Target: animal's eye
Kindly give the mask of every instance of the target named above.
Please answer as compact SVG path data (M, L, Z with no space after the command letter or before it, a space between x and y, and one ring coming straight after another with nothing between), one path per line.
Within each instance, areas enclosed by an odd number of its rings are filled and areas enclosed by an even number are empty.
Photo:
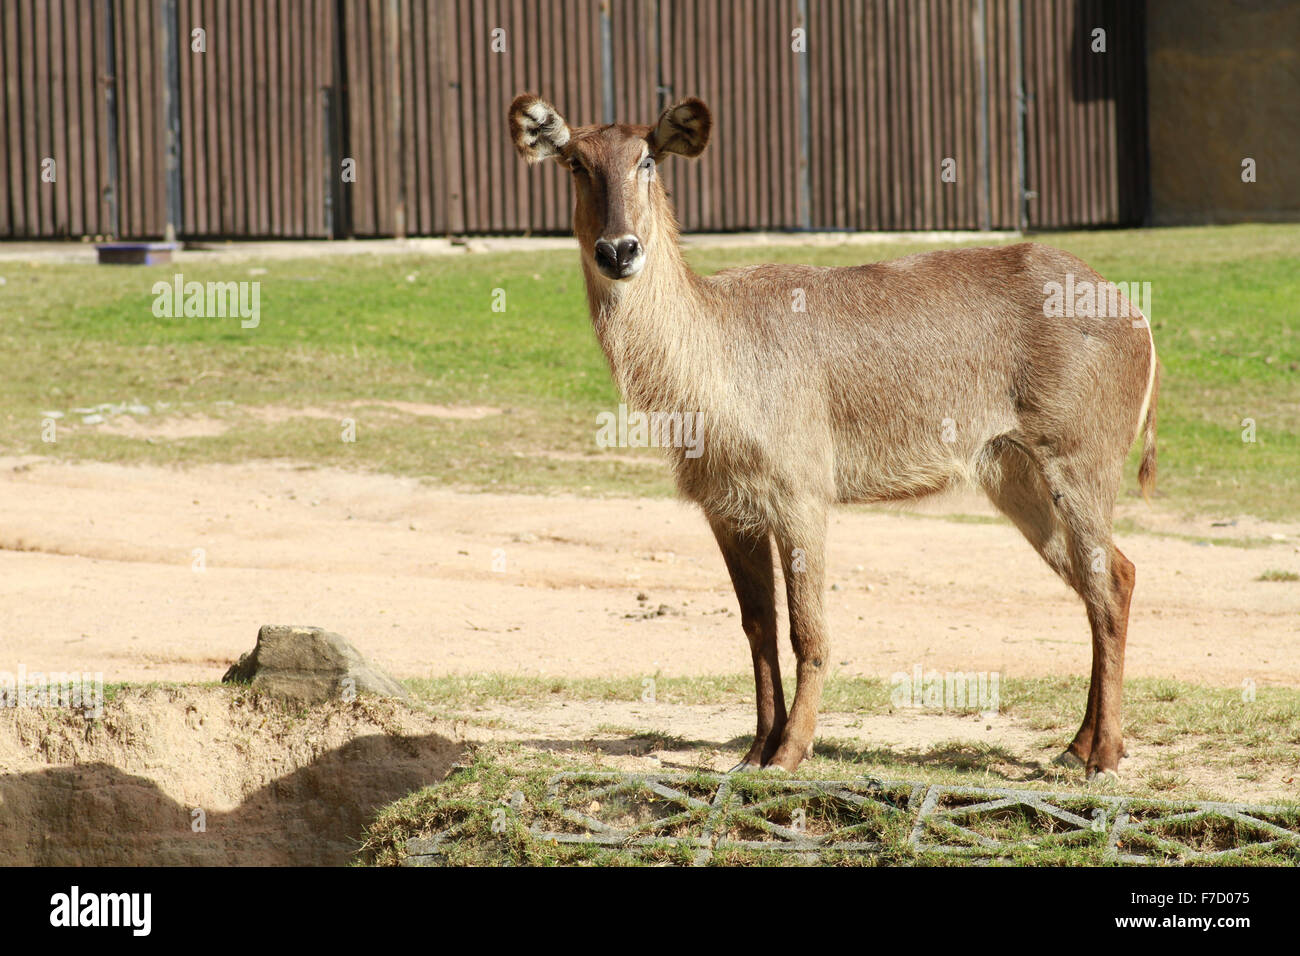
M639 169L643 172L647 172L652 171L655 167L655 161L653 156L648 155L639 162Z

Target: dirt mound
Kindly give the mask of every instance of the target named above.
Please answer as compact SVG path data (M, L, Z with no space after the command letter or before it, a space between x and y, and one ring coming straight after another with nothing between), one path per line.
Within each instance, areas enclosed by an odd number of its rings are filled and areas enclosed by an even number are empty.
M363 828L378 808L420 787L442 780L465 747L438 732L438 721L399 702L363 697L292 710L240 689L197 687L126 689L105 704L102 719L91 722L67 711L0 708L0 865L341 865L349 862Z

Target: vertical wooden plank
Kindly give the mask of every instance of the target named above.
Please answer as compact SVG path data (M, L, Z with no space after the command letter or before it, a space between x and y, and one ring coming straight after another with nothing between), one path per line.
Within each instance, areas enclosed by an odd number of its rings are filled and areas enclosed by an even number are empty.
M551 75L550 38L545 33L547 25L541 22L536 8L530 6L528 32L530 39L530 60L536 64L534 92L553 104L556 92ZM536 171L532 176L534 193L532 229L545 232L551 228L556 200L556 187L553 178ZM563 111L564 107L557 104L557 108Z
M220 92L218 75L219 53L214 47L214 30L216 23L216 0L199 0L196 17L206 36L206 52L197 55L196 70L201 70L203 75L203 99L196 102L196 113L202 112L202 138L199 143L203 163L204 199L203 230L205 234L215 234L221 229L221 201L223 166L218 129Z
M213 0L210 10L211 26L208 33L208 57L212 58L211 89L215 92L213 109L209 117L209 127L212 137L208 145L209 153L219 163L218 186L214 208L214 225L220 233L231 234L235 229L235 173L232 154L233 137L231 108L233 97L231 82L231 22L229 0Z
M871 149L875 133L869 119L871 92L869 77L869 44L871 39L869 29L870 0L853 0L852 15L852 35L847 42L849 82L853 90L851 110L853 121L850 174L854 199L849 228L856 230L866 229L870 214Z
M50 2L48 50L50 65L50 109L49 121L52 127L51 156L55 160L56 182L51 185L53 212L50 228L50 235L66 236L70 233L68 201L72 170L68 151L67 70L73 61L66 58L64 48L64 12L57 0Z
M900 0L890 0L889 10L890 66L892 98L889 117L890 143L889 177L888 183L891 194L891 208L893 217L889 228L895 230L909 228L906 193L908 184L906 170L908 152L907 131L903 118L908 112L907 100L908 88L906 72L907 56L906 24L905 11Z
M421 201L421 216L428 236L446 233L445 219L446 187L441 168L445 145L438 135L436 118L441 111L441 88L444 81L441 62L441 48L436 33L443 28L436 20L441 16L442 0L412 4L412 16L419 29L413 40L418 51L416 62L421 68L416 71L417 98L420 129L417 139L419 174L424 185ZM521 29L515 27L516 36L523 42L525 37Z
M52 45L52 56L59 61L61 72L64 140L62 146L63 158L59 164L59 173L62 184L60 195L64 204L66 235L77 236L84 234L82 166L82 119L80 105L80 77L85 68L78 46L78 13L70 0L54 0L54 11L59 22L61 42Z
M931 76L932 160L935 164L932 173L934 183L933 228L951 229L955 220L953 213L956 192L962 188L963 173L960 156L952 134L955 118L952 90L952 61L955 27L961 14L960 0L931 2L931 20L942 17L945 25L951 17L954 29L945 28L934 31L928 39L927 52ZM942 161L946 158L957 159L957 183L946 183L941 179Z
M184 234L194 234L196 225L195 192L197 184L194 165L193 140L195 121L193 113L194 99L197 83L194 73L189 39L192 26L192 15L189 0L177 0L177 62L180 99L178 104L179 114L181 200L181 213Z
M11 59L15 66L11 96L15 90L17 94L10 102L11 115L14 120L10 141L13 146L14 168L17 174L14 192L13 213L16 236L39 236L39 213L37 207L39 191L39 166L37 152L35 98L35 61L31 56L20 55L19 36L27 36L34 28L31 0L19 0L18 4L4 5L11 18L11 28L7 33Z
M268 30L266 20L269 10L264 4L256 4L248 10L245 29L246 46L251 50L253 61L251 65L252 140L253 144L251 168L254 182L253 194L255 198L255 231L262 236L273 235L270 213L270 190L272 178L270 166L270 151L271 147L269 101ZM312 37L304 36L304 48L315 56L315 44Z
M10 98L9 94L14 85L12 75L14 63L9 50L6 10L0 7L0 132L7 135L0 147L0 238L13 236L10 204L16 194L11 179L11 165L10 150L15 140L9 133Z
M488 52L486 11L480 3L474 3L467 21L468 29L462 40L469 55L470 68L462 78L463 102L469 105L470 126L465 130L466 232L480 232L486 228L488 216L487 196L483 187L483 167L487 160L481 118L486 110L486 98L481 82Z
M91 81L93 91L92 98L95 127L94 176L96 191L97 234L109 235L113 232L109 204L109 145L107 132L109 120L106 85L100 78L109 75L111 67L108 61L108 49L104 38L107 33L107 10L105 4L95 4L92 9L92 45L95 68Z
M923 111L918 115L921 137L921 167L924 171L921 181L921 227L930 230L937 228L936 207L942 154L937 150L934 124L937 113L937 105L932 80L935 63L931 41L933 33L947 30L969 33L971 25L964 0L955 0L952 21L936 25L932 19L933 1L928 1L915 7L919 29L918 48L921 58L919 98ZM956 189L969 188L970 178L960 176L961 164L969 159L965 156L957 156L959 173Z
M529 68L529 52L524 5L524 0L512 0L510 13L513 44L511 53L512 65L512 81L506 97L511 101L515 96L532 88L532 81ZM506 152L511 165L515 194L514 214L516 226L519 230L527 232L533 230L536 217L534 195L537 185L536 180L528 175L527 165L507 141ZM504 109L497 121L508 130Z
M372 235L375 229L375 206L373 199L375 172L373 131L371 127L372 93L370 80L369 51L369 17L364 0L349 0L347 7L350 20L348 25L349 71L350 153L354 162L355 180L347 185L351 200L353 233L357 235Z
M301 4L299 12L301 23L299 36L303 38L303 48L299 58L301 79L300 94L300 119L296 135L301 144L299 177L301 181L301 191L297 219L299 236L307 237L314 235L318 210L316 201L319 195L316 160L320 150L318 125L319 107L316 64L319 56L319 42L316 38L315 0L297 0Z
M424 28L424 47L428 52L428 102L425 120L429 139L427 176L429 184L430 232L434 234L450 234L451 174L449 167L452 156L450 143L442 131L442 124L451 108L444 98L449 80L443 46L445 36L453 26L447 15L447 0L431 0L427 5L416 7ZM520 30L521 40L525 34Z
M753 75L762 80L755 88L756 105L751 112L755 160L755 182L753 190L756 200L756 217L753 227L765 231L774 227L773 209L778 187L774 180L773 173L778 145L775 138L786 134L776 119L779 108L775 92L775 81L771 39L773 32L771 17L773 6L769 0L757 0L753 12L754 34L750 37L753 51Z
M1009 31L1004 0L987 0L986 32L990 54L989 96L990 116L990 224L994 230L1006 228L1006 197L1010 184L1011 168L1008 163L1006 146L1007 106L1011 94L1007 74L1006 54Z
M419 235L424 233L422 209L424 205L421 193L428 193L420 178L417 145L420 126L419 99L417 92L417 56L416 47L417 27L413 20L410 0L399 0L399 21L401 25L398 39L400 72L402 88L402 106L400 119L402 168L402 193L404 197L405 229L407 235Z
M448 167L449 210L447 228L449 233L462 233L466 231L467 214L465 204L464 149L464 106L460 87L464 81L463 66L458 54L462 46L464 12L460 0L444 0L450 19L454 17L454 21L443 34L445 44L443 48L444 60L447 64L449 79L455 84L454 89L450 84L445 88L446 124L443 128L444 141L447 145L446 154L450 160Z
M420 164L417 146L421 124L419 107L420 97L417 89L421 84L418 80L422 59L417 50L418 27L414 20L411 0L399 0L399 34L398 39L402 102L400 118L402 169L402 194L404 198L405 226L407 236L424 234L422 210L425 204L421 193L428 192L420 178Z
M292 55L287 65L288 137L285 146L289 160L289 178L287 183L288 203L288 214L285 227L288 234L297 237L304 235L305 227L306 185L305 181L307 144L304 139L308 93L306 86L306 51L300 46L305 26L305 11L301 0L289 4L288 17L292 37L299 38L299 42L291 45Z
M1029 225L1034 229L1046 225L1047 157L1047 135L1043 118L1048 105L1043 78L1043 55L1039 48L1041 40L1040 7L1038 0L1023 0L1023 39L1025 63L1025 80L1027 100L1026 133L1028 168L1028 189L1035 194L1027 203Z
M697 95L707 103L713 102L704 81L704 68L697 54L698 33L704 28L703 8L697 4L690 4L684 0L671 0L676 57L671 100L676 101L688 95ZM673 193L685 193L687 201L686 223L691 230L700 231L704 229L706 176L705 163L688 164L668 163ZM711 135L709 162L716 161L716 128Z
M1066 219L1066 192L1068 185L1064 175L1066 165L1061 125L1063 98L1062 84L1057 71L1060 62L1059 23L1059 7L1055 4L1044 4L1042 8L1042 27L1043 70L1046 98L1045 124L1048 130L1047 196L1049 211L1049 224L1054 228L1062 227Z
M35 82L34 99L36 140L35 145L36 160L34 181L37 185L36 224L35 235L50 235L53 228L55 183L47 183L42 176L44 162L53 152L53 138L51 134L50 69L48 50L50 27L46 0L36 0L33 10L33 43L36 48L29 53L35 61Z
M286 236L282 206L285 178L282 166L283 131L282 80L280 53L281 33L280 25L281 9L280 0L272 0L255 10L255 28L258 55L265 62L260 75L263 86L258 98L264 105L261 124L263 131L263 145L260 151L260 174L263 178L261 193L264 205L264 227L268 235Z
M485 108L478 119L486 135L487 154L486 173L490 178L487 190L489 202L488 212L489 218L488 227L495 231L507 230L506 191L503 187L512 180L505 166L506 160L510 158L505 151L505 127L499 118L505 114L509 99L503 83L503 72L509 53L494 52L491 43L492 31L506 28L501 5L497 0L490 0L485 4L487 15L487 30L482 41L488 45L486 59L487 67L480 80L485 89ZM507 51L514 40L507 28L505 36Z
M869 36L869 68L867 74L869 88L868 105L868 180L869 228L877 230L884 229L886 218L885 207L886 195L883 184L887 171L885 159L887 130L886 122L887 54L884 0L868 0L869 10L868 28Z

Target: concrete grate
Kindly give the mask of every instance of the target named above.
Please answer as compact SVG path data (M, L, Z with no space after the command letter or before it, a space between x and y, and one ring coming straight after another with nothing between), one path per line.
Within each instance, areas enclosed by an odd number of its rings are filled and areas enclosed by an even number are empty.
M975 862L995 862L1022 851L1104 842L1104 859L1125 864L1183 864L1229 857L1250 849L1280 849L1300 856L1300 809L1211 802L1174 802L1115 796L937 785L866 778L854 780L804 780L725 774L565 772L549 778L547 806L535 808L528 832L533 839L561 844L599 846L640 855L676 848L696 865L707 865L735 850L761 850L815 863L828 854L866 860L887 848L882 832L907 833L906 844L913 853L959 856ZM407 865L437 865L447 844L460 837L458 823L441 832L409 841Z

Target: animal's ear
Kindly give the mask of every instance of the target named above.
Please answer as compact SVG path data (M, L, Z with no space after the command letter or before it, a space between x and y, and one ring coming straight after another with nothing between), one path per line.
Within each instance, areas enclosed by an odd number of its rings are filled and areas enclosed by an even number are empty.
M712 124L711 114L707 106L697 98L691 97L666 108L661 115L651 135L651 144L656 154L676 153L692 158L701 154L709 141Z
M570 139L569 126L555 108L535 95L526 93L516 97L509 108L509 122L512 139L517 150L531 165L548 157L557 156Z

